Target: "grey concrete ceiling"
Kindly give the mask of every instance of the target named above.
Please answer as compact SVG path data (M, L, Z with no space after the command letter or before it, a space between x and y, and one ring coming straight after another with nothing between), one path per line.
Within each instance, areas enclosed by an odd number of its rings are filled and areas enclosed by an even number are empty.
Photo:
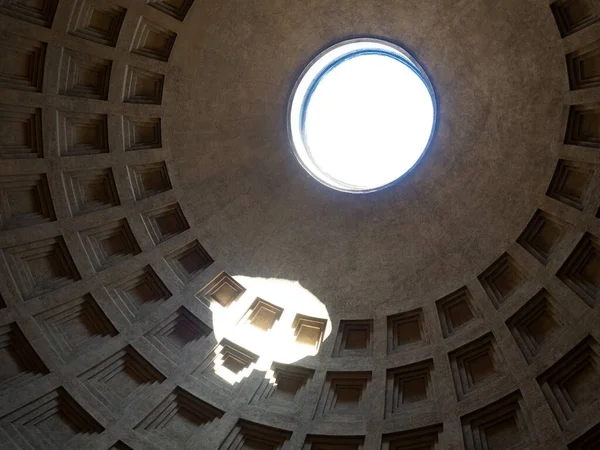
M563 101L566 84L563 50L552 15L544 2L488 4L401 2L316 2L291 5L257 1L253 2L222 2L193 9L170 61L178 75L167 80L165 107L177 184L187 191L183 204L194 221L207 248L235 274L299 280L329 304L353 314L390 302L391 310L407 298L426 295L432 289L443 292L460 286L483 270L518 236L543 198L555 165L563 131ZM288 142L285 119L288 96L299 73L315 54L337 40L359 35L375 35L400 43L417 57L432 79L439 100L439 121L432 147L413 172L385 192L359 196L333 192L311 180L294 159Z
M600 5L597 0L412 1L153 0L0 0L0 447L10 449L233 449L386 450L420 447L435 449L582 449L600 446L600 311L597 300L600 284ZM337 41L371 35L398 43L415 56L430 76L438 97L439 115L434 141L418 166L390 188L365 196L332 191L311 178L298 164L290 148L286 128L287 101L297 77L313 56ZM217 333L217 317L240 308L246 287L236 275L297 281L325 305L329 316L294 315L286 326L293 339L314 344L319 353L286 365L276 359L268 372L252 369L259 361L249 346ZM265 333L265 347L280 345L270 330L284 322L285 307L255 298L234 318ZM214 370L222 362L225 369L245 376L229 385Z

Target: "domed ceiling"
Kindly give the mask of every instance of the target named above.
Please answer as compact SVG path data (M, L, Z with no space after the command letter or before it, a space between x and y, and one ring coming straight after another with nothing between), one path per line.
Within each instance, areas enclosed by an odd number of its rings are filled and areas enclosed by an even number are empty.
M287 2L277 1L123 0L0 0L0 343L0 441L5 448L260 449L588 449L600 448L600 313L596 305L600 284L600 6L596 0L465 2L399 0ZM433 142L417 166L389 188L362 196L339 192L318 183L299 165L291 149L286 123L289 98L299 75L317 54L335 43L353 37L375 37L399 44L419 61L436 90L438 114Z
M229 270L246 275L299 280L334 307L370 311L376 305L389 302L394 306L426 294L434 286L442 293L465 282L465 274L475 275L500 255L531 218L533 204L539 204L555 165L563 126L561 104L565 80L564 59L560 45L549 45L548 36L557 32L546 4L496 9L484 4L465 11L464 4L430 5L376 2L368 7L326 2L308 6L276 8L268 2L251 2L242 6L221 4L213 10L190 13L191 26L181 34L187 45L176 48L171 59L182 75L172 80L172 93L166 108L177 105L177 113L164 118L173 135L172 153L179 186L186 191L185 201L202 235L202 241ZM384 192L359 197L336 193L315 183L300 169L290 151L285 120L288 97L298 74L317 52L335 41L354 35L375 35L399 42L422 62L439 96L439 121L433 145L411 175Z

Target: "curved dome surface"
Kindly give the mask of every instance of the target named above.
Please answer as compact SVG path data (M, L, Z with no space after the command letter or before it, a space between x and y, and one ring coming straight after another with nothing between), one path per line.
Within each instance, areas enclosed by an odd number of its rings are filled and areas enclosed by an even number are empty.
M160 0L15 0L0 3L0 308L0 440L10 448L402 449L407 448L595 448L600 445L600 314L596 303L600 284L600 75L600 8L588 0L476 2L419 1L315 2ZM310 178L290 149L286 120L288 103L298 77L313 57L337 42L356 37L375 37L399 44L420 62L436 90L436 130L428 151L410 172L385 189L359 196L333 190Z
M253 4L243 7L221 5L216 11L199 13L198 25L189 28L184 40L192 48L179 47L172 57L173 65L181 58L181 79L172 79L172 97L178 113L166 118L173 130L172 154L182 188L205 243L229 270L246 275L299 279L333 304L365 305L365 297L372 303L424 295L435 278L438 288L446 290L463 281L465 272L474 275L490 264L523 229L543 195L556 163L563 122L559 107L565 86L564 54L548 45L548 36L557 32L547 5L501 14L495 14L484 7L474 8L467 23L451 27L445 18L460 16L460 6L441 6L435 15L428 7L412 8L383 3L378 7L341 10L326 2L307 11ZM438 93L439 120L433 144L410 176L382 192L359 198L331 192L305 176L288 150L285 109L296 77L319 50L344 37L359 34L382 36L400 43L422 63ZM336 11L328 27L317 26L330 9ZM477 36L492 36L477 43Z

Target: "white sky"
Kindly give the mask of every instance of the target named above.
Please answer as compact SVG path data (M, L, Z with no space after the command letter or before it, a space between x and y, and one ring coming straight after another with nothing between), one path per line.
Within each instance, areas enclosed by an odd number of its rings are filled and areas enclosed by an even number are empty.
M305 125L305 138L315 163L323 172L340 181L367 189L381 186L393 181L406 172L416 163L427 145L433 124L434 112L431 96L422 79L403 63L389 56L378 54L366 54L350 58L341 63L324 76L318 84L306 108Z

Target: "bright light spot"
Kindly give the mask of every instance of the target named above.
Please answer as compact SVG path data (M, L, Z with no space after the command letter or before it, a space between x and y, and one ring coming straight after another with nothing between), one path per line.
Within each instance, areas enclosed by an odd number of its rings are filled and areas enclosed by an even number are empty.
M431 85L417 63L396 46L379 40L353 40L338 45L318 56L302 76L297 86L290 105L290 135L299 160L314 177L330 187L349 192L371 191L389 184L410 170L418 161L429 143L435 120L435 108Z
M223 366L223 361L221 356L216 357L214 369L215 373L228 382L233 385L249 375L252 371L254 367L253 363L250 367L249 367L242 370L237 373L235 373ZM223 346L218 346L214 352L218 355L221 350L222 350Z
M359 56L345 61L325 75L318 84L307 105L305 123L305 138L316 165L333 178L357 186L378 186L388 184L410 169L416 162L427 144L433 123L433 107L429 93L421 79L408 66L389 56L373 54Z
M312 343L304 343L296 337L294 322L298 314L319 320L326 320L326 325L319 342L324 341L331 332L331 322L325 305L316 297L297 282L283 279L235 276L234 279L247 289L241 297L226 308L217 303L211 305L215 337L219 342L224 338L259 356L258 361L236 374L222 365L222 361L218 358L215 363L215 372L224 379L232 384L249 375L254 368L267 372L266 378L273 376L270 370L273 361L290 364L308 356L313 356L318 352L319 346ZM258 298L274 306L272 310L281 311L279 316L274 312L271 316L269 308L262 308L262 315L255 315L251 320L252 308ZM217 348L216 353L220 352L221 348Z

